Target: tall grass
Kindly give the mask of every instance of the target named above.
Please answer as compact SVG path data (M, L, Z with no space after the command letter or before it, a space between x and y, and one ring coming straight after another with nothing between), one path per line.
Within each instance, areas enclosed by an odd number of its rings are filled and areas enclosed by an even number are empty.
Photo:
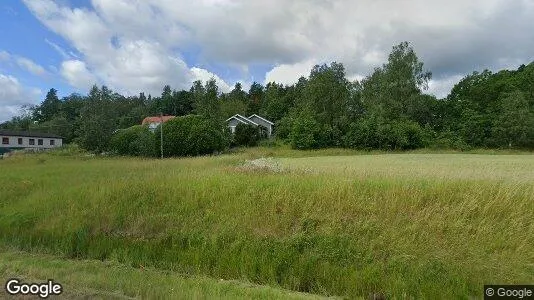
M533 283L534 276L534 157L529 155L405 154L290 158L278 159L277 169L251 167L243 161L263 154L255 149L226 156L160 160L69 158L49 156L33 156L0 161L0 242L22 250L46 252L67 257L113 260L136 267L144 266L227 279L241 279L310 293L356 297L380 294L388 297L443 298L482 297L482 285L490 283ZM304 156L318 156L303 151Z
M127 298L170 299L264 299L268 300L277 299L321 299L321 297L261 286L235 281L227 281L199 276L183 276L170 272L149 268L132 268L113 262L103 262L91 260L67 260L48 255L39 255L3 249L0 253L0 280L6 281L15 275L24 282L44 282L49 278L62 285L63 291L60 298L73 299L123 299ZM9 298L7 292L0 288L0 298Z

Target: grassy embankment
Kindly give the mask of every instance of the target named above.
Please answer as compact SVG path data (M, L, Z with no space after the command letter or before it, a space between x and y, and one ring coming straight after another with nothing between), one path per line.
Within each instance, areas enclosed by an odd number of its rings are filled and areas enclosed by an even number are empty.
M232 280L240 280L318 294L354 297L381 294L391 297L444 298L482 296L482 285L486 283L533 283L534 276L534 155L404 154L310 157L295 158L301 156L355 154L345 150L329 150L314 152L292 152L288 150L253 149L248 151L217 157L157 160L42 156L13 157L0 162L0 243L23 251L47 253L65 258L86 258L117 262L137 268L143 267ZM265 167L242 166L244 160L266 154L287 157L267 162Z
M0 278L3 284L7 278L17 277L27 283L34 282L45 282L52 277L56 283L61 283L64 292L60 295L64 298L89 299L129 299L133 297L140 297L146 299L272 299L319 299L321 297L235 281L224 281L205 277L193 276L186 277L173 272L147 268L140 269L113 262L103 262L96 260L68 260L49 255L24 253L6 249L2 249L0 253ZM0 292L0 298L8 297L7 292L2 288Z

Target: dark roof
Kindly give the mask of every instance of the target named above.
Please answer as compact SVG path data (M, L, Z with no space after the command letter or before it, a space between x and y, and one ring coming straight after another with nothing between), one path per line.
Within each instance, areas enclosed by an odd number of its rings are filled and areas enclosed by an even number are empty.
M64 138L60 136L55 134L38 132L23 131L19 131L5 130L0 129L0 136L16 136L44 138L55 138L62 139Z

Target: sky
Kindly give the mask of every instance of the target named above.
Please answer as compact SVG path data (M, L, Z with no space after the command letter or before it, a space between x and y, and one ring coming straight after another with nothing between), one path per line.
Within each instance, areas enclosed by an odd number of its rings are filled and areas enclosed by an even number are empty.
M427 92L441 98L446 96L454 84L473 71L511 69L534 61L534 0L317 0L112 0L6 0L0 2L0 123L22 112L20 107L41 103L50 88L58 89L60 98L74 92L85 94L93 84L104 85L127 96L143 92L158 96L166 83L175 89L189 89L193 81L215 78L221 91L228 92L238 81L248 88L252 82L293 84L301 76L307 76L314 65L335 61L344 63L349 80L362 79L385 62L392 46L408 40L433 76Z

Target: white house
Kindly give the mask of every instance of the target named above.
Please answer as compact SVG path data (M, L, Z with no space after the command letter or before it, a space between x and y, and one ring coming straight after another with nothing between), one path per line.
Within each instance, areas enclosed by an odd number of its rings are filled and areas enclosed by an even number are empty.
M49 149L59 147L61 147L63 143L63 137L54 134L24 131L20 131L0 130L0 149L4 150L19 149Z
M235 134L235 129L238 124L246 124L260 127L263 132L268 136L266 137L271 137L273 130L274 123L262 117L255 114L247 118L239 114L236 114L226 120L231 132Z
M251 120L266 129L267 136L270 137L272 134L274 125L276 125L274 123L262 117L255 114L247 118L250 120Z

